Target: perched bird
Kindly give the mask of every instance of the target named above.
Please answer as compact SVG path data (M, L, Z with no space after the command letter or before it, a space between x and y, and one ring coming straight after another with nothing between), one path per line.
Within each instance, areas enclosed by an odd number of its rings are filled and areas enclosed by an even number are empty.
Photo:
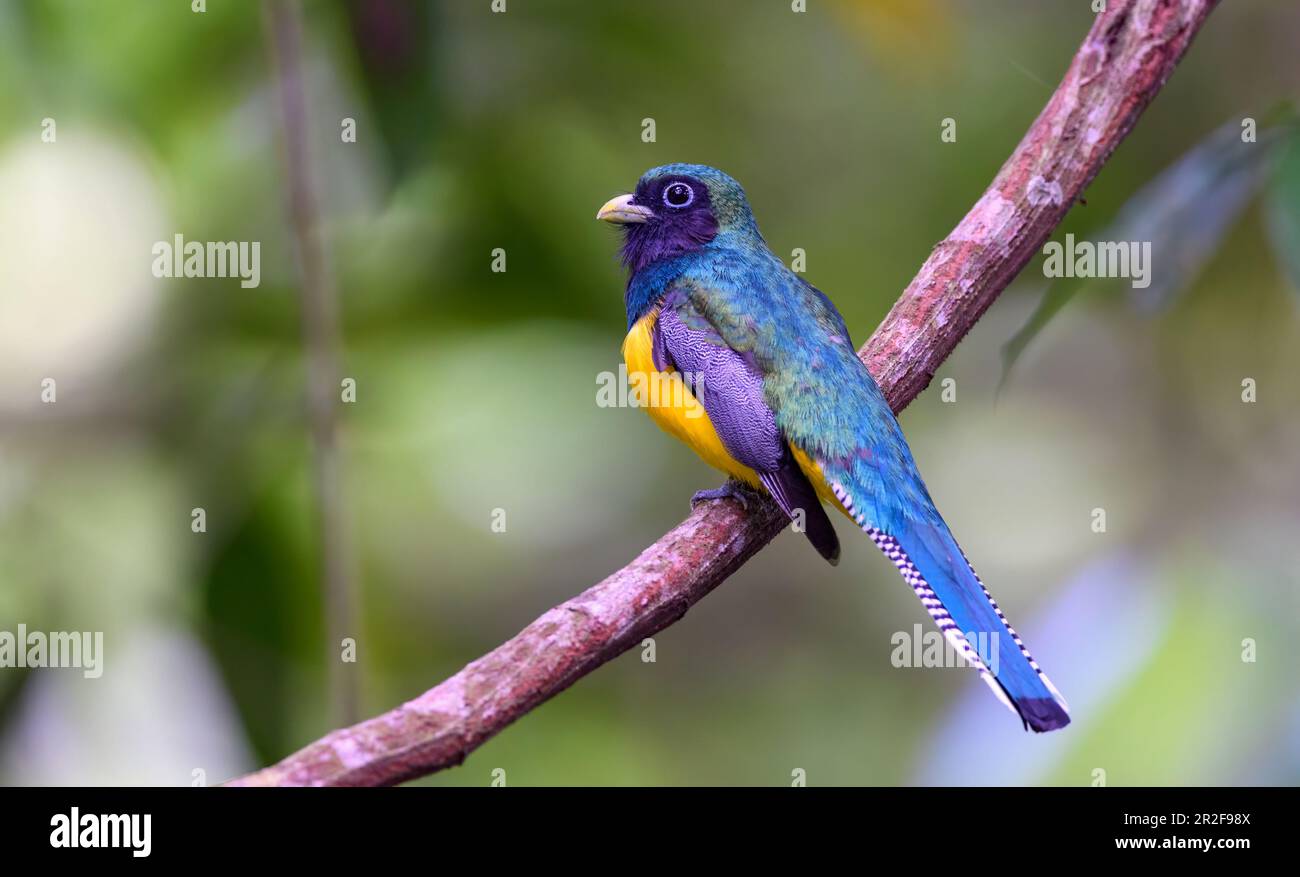
M696 494L696 501L732 495L744 501L745 488L766 492L803 530L817 551L835 564L840 544L822 502L830 503L862 529L897 568L946 637L1028 729L1047 731L1065 726L1070 720L1063 698L1040 669L966 559L930 497L890 406L855 350L841 315L823 293L790 270L764 243L741 185L723 172L703 165L673 164L651 169L639 180L634 193L610 199L596 218L623 226L622 259L629 273L625 294L628 333L622 346L630 380L649 388L647 412L662 427L732 478L721 488ZM978 633L977 642L993 644L981 654L969 641Z

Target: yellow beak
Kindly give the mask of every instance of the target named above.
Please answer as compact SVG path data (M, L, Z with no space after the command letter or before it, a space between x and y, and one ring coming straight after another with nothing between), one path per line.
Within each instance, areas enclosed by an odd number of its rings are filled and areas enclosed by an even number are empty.
M649 208L631 203L633 195L628 194L613 198L606 202L598 212L596 218L611 223L623 224L646 223L654 214Z

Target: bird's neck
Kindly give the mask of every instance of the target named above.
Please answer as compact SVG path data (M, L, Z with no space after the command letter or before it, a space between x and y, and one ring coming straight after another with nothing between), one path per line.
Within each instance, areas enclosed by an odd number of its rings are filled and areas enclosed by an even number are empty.
M706 242L688 249L642 261L638 264L628 263L629 277L625 293L625 306L629 329L658 303L675 280L684 274L694 271L706 273L708 268L727 253L748 252L768 254L766 244L751 219L748 224L735 228L724 228Z
M697 260L695 254L691 253L668 259L662 259L651 263L638 270L631 273L625 292L625 306L629 330L661 300L670 285L691 267L691 263Z

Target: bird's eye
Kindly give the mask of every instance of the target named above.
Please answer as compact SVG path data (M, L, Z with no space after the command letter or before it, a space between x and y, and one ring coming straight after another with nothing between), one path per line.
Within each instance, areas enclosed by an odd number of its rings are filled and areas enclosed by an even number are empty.
M675 182L666 187L663 193L663 200L666 205L676 208L682 208L688 206L694 199L693 189L685 183Z

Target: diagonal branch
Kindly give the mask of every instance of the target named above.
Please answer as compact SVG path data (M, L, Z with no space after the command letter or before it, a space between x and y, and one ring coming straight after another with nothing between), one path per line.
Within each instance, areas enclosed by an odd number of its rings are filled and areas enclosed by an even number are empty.
M941 364L999 294L1033 257L1166 81L1218 0L1109 0L1077 52L1061 84L983 196L930 257L860 353L897 413L926 387ZM746 512L726 500L704 504L624 568L578 596L548 611L513 638L415 699L381 716L334 732L271 767L234 781L238 785L381 785L398 783L455 765L504 727L611 659L674 622L778 534L785 519L769 500Z

